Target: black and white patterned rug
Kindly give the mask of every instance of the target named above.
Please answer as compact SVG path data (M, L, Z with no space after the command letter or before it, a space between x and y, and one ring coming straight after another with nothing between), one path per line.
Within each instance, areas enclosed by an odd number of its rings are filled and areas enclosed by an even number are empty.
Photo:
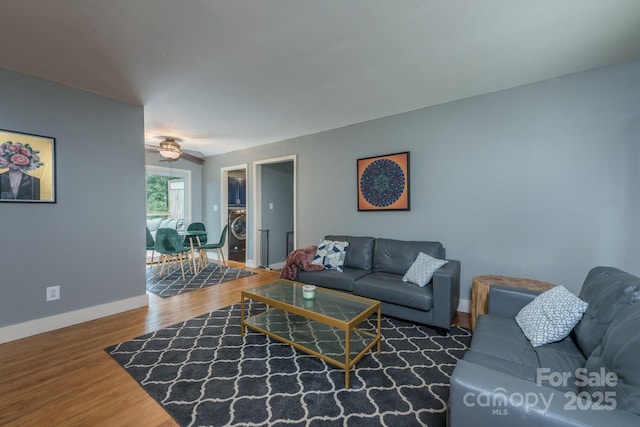
M146 272L146 289L151 292L161 297L168 297L218 284L243 277L254 275L256 273L246 270L231 267L214 263L209 263L206 267L201 270L195 275L189 272L187 264L184 265L185 271L185 280L182 279L181 269L175 267L170 274L159 277L154 282L153 277L156 266L148 266Z
M344 389L344 371L317 358L298 351L291 346L274 341L259 333L248 330L243 340L240 334L240 304L228 307L105 349L181 426L404 426L444 426L450 376L456 363L468 348L471 338L470 330L453 326L448 336L441 336L428 327L386 317L382 319L382 353L378 354L373 350L360 360L351 372L351 388ZM265 309L263 304L251 303L249 313L254 314ZM376 321L372 317L368 325L373 328Z

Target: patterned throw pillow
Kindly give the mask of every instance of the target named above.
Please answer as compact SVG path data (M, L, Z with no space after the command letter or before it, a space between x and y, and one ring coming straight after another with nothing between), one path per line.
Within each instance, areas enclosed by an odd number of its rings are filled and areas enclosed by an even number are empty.
M347 249L350 243L346 241L336 241L322 240L318 245L312 264L321 265L326 269L335 270L342 272Z
M418 285L421 287L425 287L431 280L435 271L449 261L434 258L421 252L420 252L411 266L402 279L405 282L410 282Z
M557 286L542 293L520 310L515 319L525 335L530 341L533 347L561 340L566 337L581 319L588 306L588 304L562 286Z

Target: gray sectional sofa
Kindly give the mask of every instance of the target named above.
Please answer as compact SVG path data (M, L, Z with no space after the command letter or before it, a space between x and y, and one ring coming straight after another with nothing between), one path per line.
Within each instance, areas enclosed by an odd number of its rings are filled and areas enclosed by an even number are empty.
M460 261L450 260L436 271L431 282L425 287L403 282L402 277L411 266L420 252L439 259L445 259L445 250L441 242L407 241L368 237L332 235L327 235L325 240L350 242L345 257L343 272L333 270L307 271L298 270L296 281L352 293L381 301L383 314L419 323L426 324L444 330L449 331L459 303L460 289Z
M596 267L589 272L583 284L579 297L589 304L582 318L568 337L560 341L535 347L531 345L514 319L519 310L535 298L536 292L495 285L490 288L488 314L479 317L474 332L470 349L458 363L452 373L447 424L452 427L472 426L601 426L605 427L640 426L640 278L612 267Z
M163 228L170 228L175 229L179 231L183 230L184 226L184 220L180 219L169 219L155 218L151 219L147 219L147 226L154 240L158 229Z

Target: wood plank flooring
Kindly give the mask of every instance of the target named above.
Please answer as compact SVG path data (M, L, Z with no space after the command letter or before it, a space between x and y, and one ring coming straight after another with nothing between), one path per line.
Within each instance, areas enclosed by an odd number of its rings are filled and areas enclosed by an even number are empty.
M278 278L278 272L246 268L259 274L165 299L149 293L149 306L20 340L0 345L0 426L176 426L174 420L105 352L104 348L135 337L227 306L240 300L240 291ZM463 313L456 318L456 324L468 327L470 317ZM230 261L229 266L245 268L243 264Z

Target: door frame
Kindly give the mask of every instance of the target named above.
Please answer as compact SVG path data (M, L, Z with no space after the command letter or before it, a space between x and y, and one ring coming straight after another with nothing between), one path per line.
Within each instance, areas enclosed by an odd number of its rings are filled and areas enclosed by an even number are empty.
M221 195L220 224L221 231L228 222L228 176L230 171L241 170L245 170L246 182L246 196L250 194L248 174L248 163L241 164L223 167L220 168ZM246 198L246 208L245 206L247 221L249 218L249 213L251 209L248 196ZM228 237L226 238L227 244L222 248L225 258L228 259ZM249 257L249 252L246 252L245 264L251 268ZM247 244L250 237L247 232Z
M290 162L293 162L293 249L297 249L297 239L298 239L297 224L297 154L266 159L253 162L253 187L255 190L253 193L252 213L253 231L252 241L253 249L253 257L252 262L256 265L251 265L251 267L257 267L258 263L260 246L257 241L260 234L258 230L261 228L262 208L262 186L260 169L262 165Z

